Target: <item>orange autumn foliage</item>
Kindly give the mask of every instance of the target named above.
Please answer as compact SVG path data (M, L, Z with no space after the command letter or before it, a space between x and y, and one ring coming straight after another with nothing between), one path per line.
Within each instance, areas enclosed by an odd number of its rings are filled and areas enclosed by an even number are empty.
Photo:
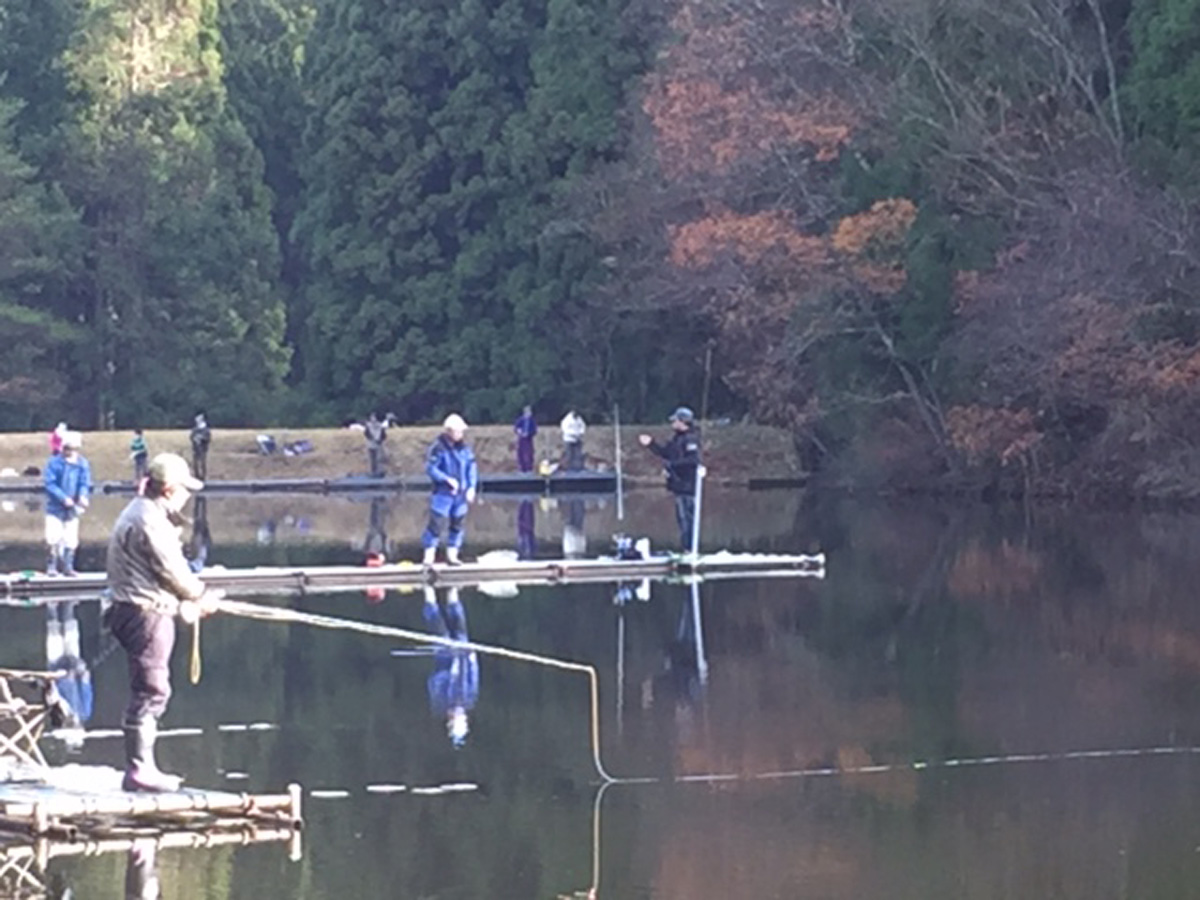
M829 91L802 92L781 100L755 76L756 50L748 18L714 10L699 0L681 0L671 25L679 40L664 53L656 75L649 78L642 106L656 132L656 150L665 173L671 176L722 173L740 161L784 147L806 147L818 162L834 161L851 137L859 120L850 105ZM799 29L829 29L837 23L815 9L810 17L798 14L788 26Z
M949 409L945 416L947 435L953 446L971 463L998 461L1004 466L1014 459L1023 459L1041 443L1042 435L1036 428L1033 413L1027 409L1014 410L981 406L960 406Z
M719 210L705 218L670 227L671 263L682 268L701 267L713 263L720 253L732 253L745 263L757 264L771 251L783 252L792 264L821 269L830 262L827 244L823 239L802 234L786 213L768 211L742 216L729 210Z
M865 212L844 217L838 223L832 238L833 247L841 253L853 256L866 256L872 259L897 260L903 253L908 234L917 217L917 208L911 200L902 197L877 201Z

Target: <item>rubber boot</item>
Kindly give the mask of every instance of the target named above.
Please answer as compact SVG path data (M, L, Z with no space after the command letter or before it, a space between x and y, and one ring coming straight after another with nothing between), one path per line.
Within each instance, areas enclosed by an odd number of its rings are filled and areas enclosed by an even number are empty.
M59 573L59 556L56 548L51 548L48 552L46 571L46 576L57 576Z
M181 777L164 773L159 770L155 760L154 750L157 736L157 721L150 718L137 723L124 725L125 750L127 763L121 789L131 792L173 792L179 790L182 783Z
M459 548L455 547L447 547L446 554L446 560L448 565L453 566L460 566L463 564L459 554Z
M436 545L431 547L425 547L423 555L423 565L428 566L432 566L436 560L437 549Z
M75 549L64 549L62 552L62 571L65 576L73 577L77 575L74 565L75 553Z

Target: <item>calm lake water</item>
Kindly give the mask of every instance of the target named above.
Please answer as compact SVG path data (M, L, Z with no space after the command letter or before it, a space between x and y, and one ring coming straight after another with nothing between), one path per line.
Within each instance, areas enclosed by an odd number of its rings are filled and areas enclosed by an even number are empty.
M205 626L204 679L188 685L186 645L176 652L176 693L164 727L201 729L202 734L162 740L161 760L196 786L275 791L295 780L307 791L303 858L290 863L284 845L161 852L157 865L165 898L557 898L817 898L1179 898L1195 896L1200 877L1200 737L1200 518L1192 515L805 500L791 493L731 493L714 496L706 511L707 548L826 550L827 579L754 581L654 586L649 600L617 604L611 585L523 589L514 598L460 593L472 639L593 665L600 671L602 762L615 777L635 779L600 790L591 755L587 677L521 662L482 656L466 741L456 749L429 686L439 661L388 639L216 617ZM422 506L416 496L377 507L345 501L209 501L213 563L355 562L381 522L392 556L414 553ZM623 525L612 507L535 508L535 547L541 556L560 554L564 526L581 530L590 554L602 551L617 527L670 542L670 502L657 491L633 497ZM92 606L75 608L95 693L91 728L116 728L126 691L122 654L107 655ZM305 597L300 608L426 631L423 594L390 592L382 602L351 594ZM48 878L53 896L123 897L126 858L118 854L53 862ZM0 610L0 662L16 667L45 664L46 611ZM476 550L516 545L521 509L502 500L480 514L469 539ZM32 523L32 542L10 520L0 565L10 569L38 563L36 512L16 509ZM73 754L51 744L56 760L119 764L120 741L97 739ZM99 560L99 536L84 551L85 560ZM230 731L252 722L271 729Z

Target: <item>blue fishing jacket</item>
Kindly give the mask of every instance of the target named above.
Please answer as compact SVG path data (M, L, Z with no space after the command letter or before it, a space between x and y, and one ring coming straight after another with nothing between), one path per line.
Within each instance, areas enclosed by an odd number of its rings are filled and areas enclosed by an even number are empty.
M89 463L82 455L78 455L74 462L68 462L63 455L55 455L48 460L44 473L44 487L46 495L46 513L64 520L76 514L81 500L85 501L90 498L92 483ZM77 505L75 509L69 508L64 503L68 497Z
M476 461L472 449L465 441L457 444L450 440L448 435L443 434L438 437L429 448L426 459L426 472L432 482L434 495L464 497L468 490L477 488L478 476ZM452 490L448 482L449 478L458 482L458 491Z

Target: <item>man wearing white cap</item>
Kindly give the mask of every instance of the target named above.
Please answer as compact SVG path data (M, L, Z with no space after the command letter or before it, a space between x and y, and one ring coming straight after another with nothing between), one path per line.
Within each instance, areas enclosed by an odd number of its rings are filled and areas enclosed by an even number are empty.
M472 449L465 441L467 423L459 414L451 414L444 420L442 433L429 448L426 459L426 471L432 482L429 520L422 537L424 552L423 563L429 565L434 563L443 528L448 519L446 562L451 565L461 565L460 550L463 541L465 520L469 506L475 499L478 480L477 465Z
M89 505L92 483L89 463L80 452L82 437L78 431L63 431L61 452L50 457L44 470L45 510L45 539L48 549L47 574L75 575L74 561L79 542L79 518Z
M105 621L128 656L131 694L122 724L125 736L126 769L122 788L128 791L177 791L182 779L159 771L154 754L158 721L164 713L171 694L170 659L175 641L175 616L193 623L216 608L216 597L191 570L183 553L179 528L183 509L192 494L204 485L193 477L184 458L165 452L151 459L144 494L134 499L119 516L108 546L107 574L113 602Z

